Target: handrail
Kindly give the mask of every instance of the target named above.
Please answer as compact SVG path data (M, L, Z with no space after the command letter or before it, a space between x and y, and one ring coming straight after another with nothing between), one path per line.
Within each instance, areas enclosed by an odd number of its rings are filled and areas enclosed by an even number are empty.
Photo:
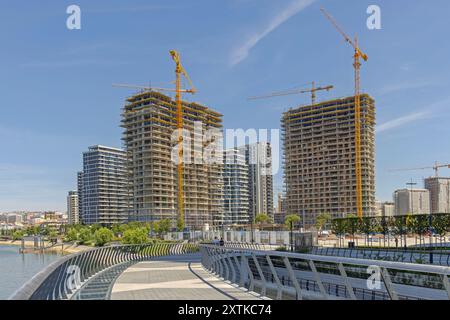
M12 300L61 300L68 299L93 277L105 271L111 267L126 262L135 262L148 260L154 257L170 255L175 255L191 253L198 251L197 245L189 243L151 243L153 244L130 245L117 245L91 249L66 256L59 259L48 266L37 274L14 293L9 299Z
M450 286L449 281L450 267L378 260L293 253L287 252L260 250L238 247L234 248L205 245L199 245L204 268L227 281L234 283L253 292L257 286L261 295L280 300L284 294L289 294L298 299L306 298L313 299L428 299L450 299ZM375 282L376 288L368 284L372 278Z
M323 248L313 247L313 248L311 253L316 255L335 256L347 256L355 258L362 257L378 260L384 260L393 259L396 261L414 263L429 264L445 266L450 266L450 253L446 252L438 251L412 250L408 248L407 250L403 249L364 248L339 248L329 247Z

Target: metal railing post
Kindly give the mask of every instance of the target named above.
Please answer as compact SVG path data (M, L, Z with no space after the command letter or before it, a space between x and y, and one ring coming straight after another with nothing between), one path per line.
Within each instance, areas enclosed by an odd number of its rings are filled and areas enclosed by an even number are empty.
M277 291L277 295L276 299L279 300L283 299L282 298L283 287L279 279L278 274L277 274L270 257L269 255L266 255L266 259L268 263L270 269L274 278L278 289Z
M266 295L266 280L263 273L257 258L254 252L251 253L253 254L251 254L256 267L262 283L262 286L261 295L264 296Z
M351 285L344 267L342 263L338 263L338 268L340 272L341 276L344 280L345 285L349 294L351 300L356 300L356 296Z
M328 297L325 289L321 280L321 278L319 274L313 261L314 260L308 260L309 265L314 275L315 280L324 299L327 299Z
M386 289L391 300L398 300L398 296L394 289L390 276L387 269L385 267L381 267L381 275Z
M301 300L303 299L302 295L302 291L294 272L289 260L288 257L283 257L283 260L286 267L287 268L290 279L293 284L296 291L296 298L297 300Z

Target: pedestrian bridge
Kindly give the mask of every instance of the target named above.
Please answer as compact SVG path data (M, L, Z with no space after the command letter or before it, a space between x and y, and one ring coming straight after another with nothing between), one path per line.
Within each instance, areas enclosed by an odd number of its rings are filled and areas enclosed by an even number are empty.
M202 300L207 299L230 300L279 299L287 300L306 299L362 300L414 300L427 299L450 300L449 267L398 262L292 253L266 250L261 247L245 244L229 244L225 247L179 243L177 244L156 244L125 246L113 246L94 249L63 257L39 273L13 295L10 299L53 300L99 300L103 299L122 300L162 300L166 299L187 300Z

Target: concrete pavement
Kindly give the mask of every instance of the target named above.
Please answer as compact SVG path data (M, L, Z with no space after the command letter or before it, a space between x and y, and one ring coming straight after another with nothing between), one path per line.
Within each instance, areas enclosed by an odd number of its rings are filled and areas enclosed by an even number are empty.
M250 293L225 282L205 271L201 265L199 254L191 254L159 258L145 262L141 262L136 264L124 271L114 284L111 296L111 300L256 300L260 299L259 295L255 293Z

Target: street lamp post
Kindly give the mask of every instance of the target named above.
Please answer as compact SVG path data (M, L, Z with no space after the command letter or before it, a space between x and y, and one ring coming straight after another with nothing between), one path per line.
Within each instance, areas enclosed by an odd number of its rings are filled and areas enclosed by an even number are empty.
M413 204L413 186L417 185L417 183L413 182L412 178L411 177L411 182L406 183L406 185L410 186L410 203L411 215L415 214L414 213ZM405 231L404 241L405 241L404 245L405 251L407 248L407 242L406 233ZM406 218L405 220L405 225L406 223Z

